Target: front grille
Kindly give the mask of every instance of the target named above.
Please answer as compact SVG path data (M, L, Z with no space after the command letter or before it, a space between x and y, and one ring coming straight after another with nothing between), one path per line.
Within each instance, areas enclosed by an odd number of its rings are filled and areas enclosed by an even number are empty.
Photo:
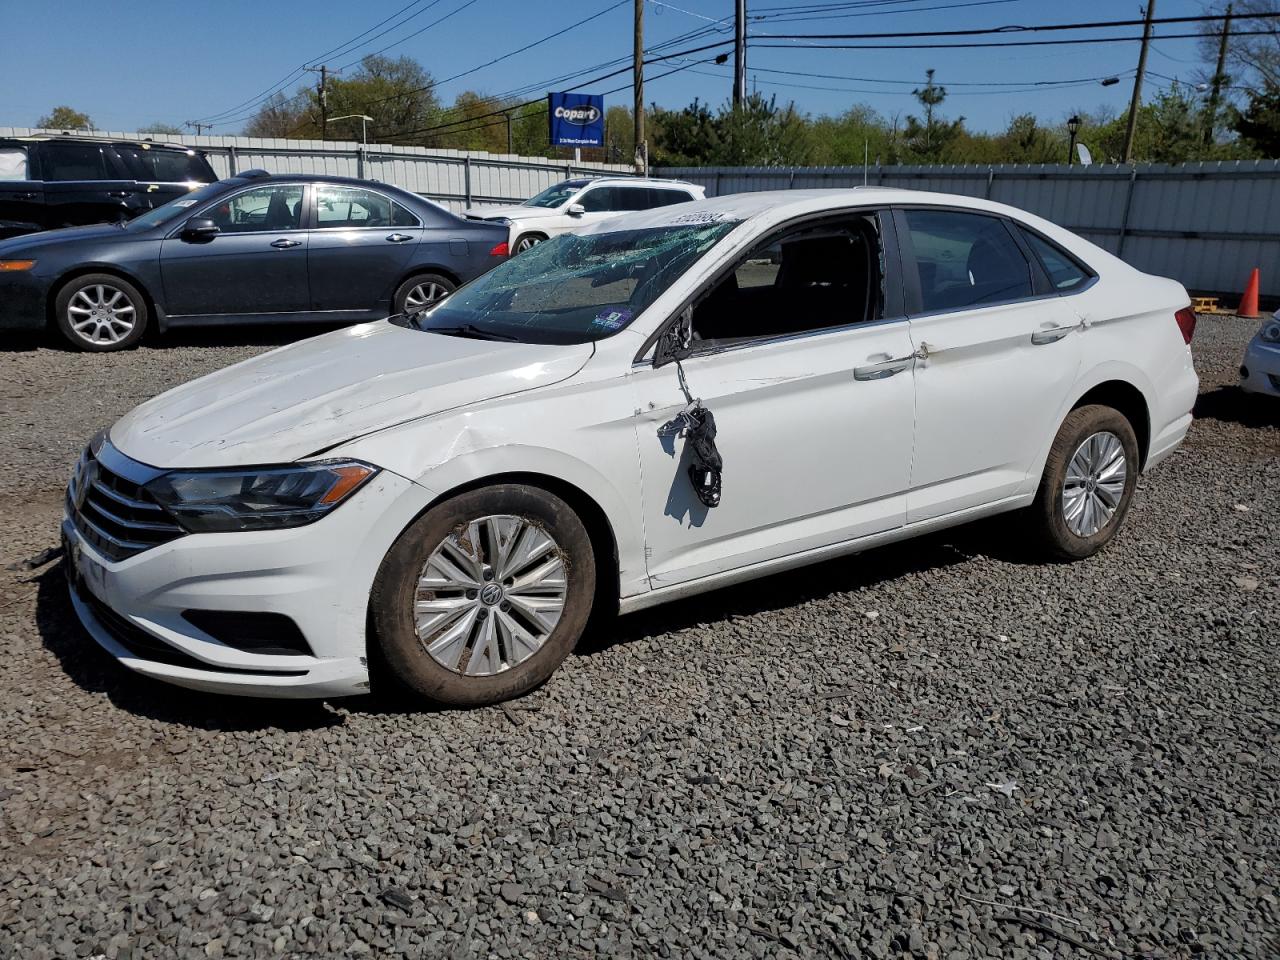
M110 468L104 461L101 449L97 456L87 448L77 465L67 492L67 510L78 532L99 552L111 560L118 561L183 536L185 532L152 498L141 484ZM112 459L122 461L121 455L112 451Z

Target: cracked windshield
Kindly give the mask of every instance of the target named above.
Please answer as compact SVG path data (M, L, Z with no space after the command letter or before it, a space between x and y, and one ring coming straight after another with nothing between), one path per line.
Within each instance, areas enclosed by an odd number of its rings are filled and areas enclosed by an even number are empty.
M556 344L580 343L598 340L620 331L738 223L738 220L676 225L575 236L563 235L541 243L498 267L462 289L417 323L421 330L487 339Z

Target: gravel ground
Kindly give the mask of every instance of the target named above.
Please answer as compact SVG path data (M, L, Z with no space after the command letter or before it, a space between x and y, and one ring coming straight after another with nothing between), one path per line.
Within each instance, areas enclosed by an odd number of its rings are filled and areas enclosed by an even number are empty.
M0 575L0 861L0 957L211 957L404 955L438 957L1280 957L1277 643L1280 625L1280 405L1241 396L1231 384L1253 322L1203 317L1195 348L1203 383L1197 421L1183 450L1141 483L1125 532L1105 554L1076 566L1035 566L1019 552L1016 525L985 524L680 603L603 626L542 690L505 709L420 713L378 698L316 703L238 701L184 692L132 676L98 652L72 620L59 565ZM55 544L61 484L84 438L148 394L271 346L271 336L192 335L116 357L77 356L33 344L1 355L0 566Z

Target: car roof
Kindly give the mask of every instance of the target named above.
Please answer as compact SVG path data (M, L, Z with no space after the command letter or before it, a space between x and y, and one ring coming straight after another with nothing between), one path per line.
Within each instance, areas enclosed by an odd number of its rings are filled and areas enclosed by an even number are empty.
M33 134L21 136L7 136L0 139L7 142L12 141L29 143L38 142L53 142L103 144L129 144L154 148L159 147L178 150L200 152L200 148L177 143L146 138L140 140L120 137L106 137L90 135L68 134Z
M381 181L336 175L299 173L273 174L257 170L249 170L224 178L228 180L240 180L246 182L260 182L264 183L279 182L324 183L390 190L421 199L418 195L392 184Z
M576 179L565 182L579 182L595 184L604 183L614 183L633 186L640 185L696 187L700 185L685 181L668 178L636 177L626 176L602 176L580 180Z

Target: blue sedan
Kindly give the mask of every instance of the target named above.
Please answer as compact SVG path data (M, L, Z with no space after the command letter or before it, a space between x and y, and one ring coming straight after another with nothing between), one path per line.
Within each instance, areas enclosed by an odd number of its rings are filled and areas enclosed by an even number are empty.
M199 189L129 221L48 231L0 242L0 329L40 329L55 326L72 346L86 351L110 351L134 346L148 330L202 324L285 322L360 322L427 307L507 257L507 227L466 220L415 194L384 184L339 177L279 175L250 171Z

